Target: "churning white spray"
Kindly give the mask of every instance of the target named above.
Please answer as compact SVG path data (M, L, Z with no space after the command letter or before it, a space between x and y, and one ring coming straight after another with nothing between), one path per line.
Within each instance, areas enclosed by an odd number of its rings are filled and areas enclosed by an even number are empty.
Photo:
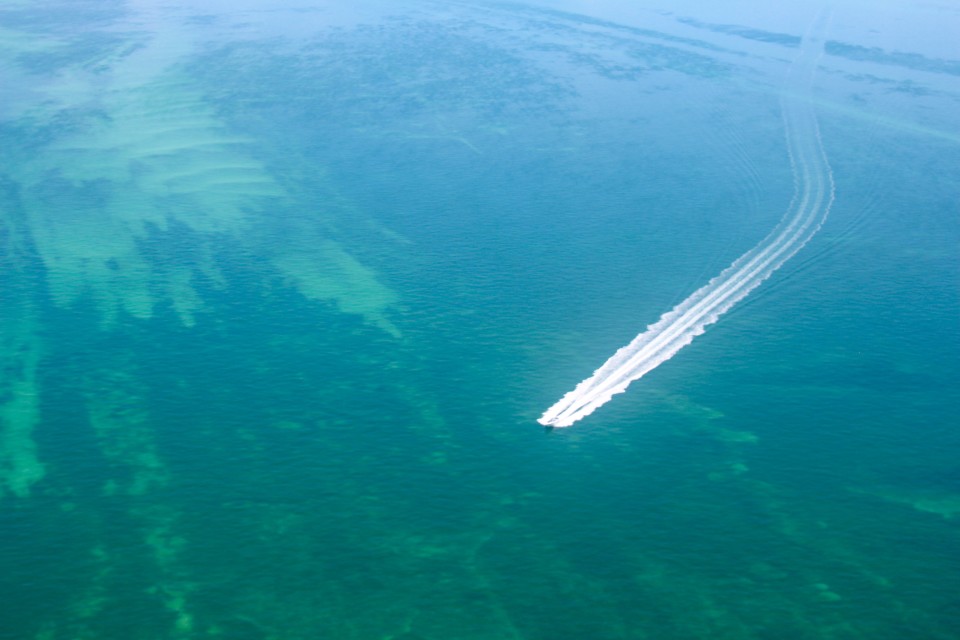
M781 105L789 154L794 174L795 190L794 198L781 221L760 243L650 326L627 345L620 349L589 377L544 412L538 422L547 426L566 427L586 416L626 389L630 384L672 357L779 268L810 240L826 219L834 198L833 175L823 148L817 120L809 100L814 72L824 47L822 36L827 19L822 16L803 40L798 57L791 66L781 95Z

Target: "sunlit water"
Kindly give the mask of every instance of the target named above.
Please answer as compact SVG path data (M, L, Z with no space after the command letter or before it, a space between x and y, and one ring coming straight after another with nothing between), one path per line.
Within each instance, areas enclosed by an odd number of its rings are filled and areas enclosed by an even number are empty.
M796 186L780 98L804 36L823 7L815 3L778 4L776 9L701 2L617 3L290 3L4 2L0 14L0 638L450 639L955 638L960 625L960 225L958 221L960 60L954 46L960 15L949 3L835 5L798 122L816 124L836 188L830 217L800 251L701 337L572 430L543 430L536 418L619 347L767 237L787 210Z

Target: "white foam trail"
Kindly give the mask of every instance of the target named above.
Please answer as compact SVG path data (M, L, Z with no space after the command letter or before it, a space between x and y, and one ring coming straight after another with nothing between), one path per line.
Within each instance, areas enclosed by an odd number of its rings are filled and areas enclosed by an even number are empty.
M781 222L760 243L650 326L627 345L619 350L588 378L544 412L538 422L546 426L567 427L591 413L633 382L672 357L779 268L812 238L825 220L834 199L833 175L824 151L816 118L809 100L813 74L824 48L821 35L807 34L801 46L800 54L791 66L782 92L781 105L788 149L794 174L795 195ZM812 30L819 34L825 29L826 18L820 17Z

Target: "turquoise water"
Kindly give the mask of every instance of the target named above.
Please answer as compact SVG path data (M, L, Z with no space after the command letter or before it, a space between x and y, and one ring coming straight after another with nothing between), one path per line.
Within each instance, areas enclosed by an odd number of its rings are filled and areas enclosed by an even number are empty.
M960 627L960 131L960 56L953 42L960 16L949 3L834 6L811 92L796 98L815 111L837 198L824 226L794 258L677 355L570 429L544 430L535 419L612 353L765 237L787 209L794 191L780 90L820 5L800 2L769 8L696 2L600 3L278 3L8 2L0 8L0 364L0 639L201 638L274 639L957 638Z

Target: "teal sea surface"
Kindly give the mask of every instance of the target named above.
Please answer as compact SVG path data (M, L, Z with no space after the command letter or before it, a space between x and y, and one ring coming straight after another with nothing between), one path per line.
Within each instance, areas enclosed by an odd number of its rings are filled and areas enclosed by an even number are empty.
M4 0L0 5L0 640L164 639L295 640L699 640L960 639L960 45L960 9L948 0L821 3L683 0L379 1ZM537 418L621 347L764 239L788 211L805 171L833 175L834 201L823 226L781 268L676 355L570 428L543 428ZM791 107L815 121L827 166L804 169L793 151L814 129L792 126ZM809 86L787 82L812 41L818 48Z

